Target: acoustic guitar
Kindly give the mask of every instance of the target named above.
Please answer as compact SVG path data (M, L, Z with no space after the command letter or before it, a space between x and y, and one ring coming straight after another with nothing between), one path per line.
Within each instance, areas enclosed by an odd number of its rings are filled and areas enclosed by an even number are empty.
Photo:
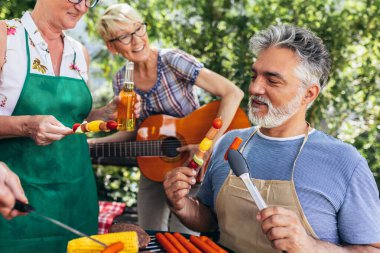
M220 101L214 101L203 106L183 118L177 118L166 115L153 115L144 120L139 127L137 133L136 141L115 142L107 143L99 143L90 147L90 154L93 159L101 157L115 158L128 157L136 157L138 166L145 177L158 182L162 182L166 173L170 170L183 165L189 159L189 152L177 152L176 148L190 144L199 144L211 126L213 119L217 117ZM247 116L243 110L239 107L227 131L234 129L246 128L251 126Z

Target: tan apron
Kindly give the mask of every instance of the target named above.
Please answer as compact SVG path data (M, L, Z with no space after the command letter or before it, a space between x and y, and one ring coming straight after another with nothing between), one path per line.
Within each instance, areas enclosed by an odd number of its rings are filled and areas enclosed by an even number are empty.
M216 201L216 210L220 231L220 243L234 251L244 253L270 253L281 252L272 248L270 242L261 230L261 224L256 219L256 215L259 210L249 193L241 179L232 174L231 170L219 192ZM252 182L255 184L268 206L281 206L296 212L308 234L317 239L318 238L306 218L303 211L297 195L293 179L296 162L307 140L310 127L308 127L304 139L293 165L291 181L281 180L264 180L252 179ZM255 130L244 144L240 151L242 153L245 147L257 131L258 128Z

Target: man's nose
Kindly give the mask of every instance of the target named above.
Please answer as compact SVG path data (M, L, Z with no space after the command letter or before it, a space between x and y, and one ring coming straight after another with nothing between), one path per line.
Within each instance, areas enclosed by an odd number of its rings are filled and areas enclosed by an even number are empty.
M263 78L259 76L253 80L251 80L251 82L249 86L249 91L250 95L261 95L265 93L265 83L264 78Z

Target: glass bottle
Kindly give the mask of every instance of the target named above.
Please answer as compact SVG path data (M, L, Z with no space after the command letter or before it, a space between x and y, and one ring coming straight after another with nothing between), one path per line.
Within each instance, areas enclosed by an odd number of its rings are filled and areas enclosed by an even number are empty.
M118 107L117 115L118 131L135 131L135 123L134 106L136 99L136 94L134 90L134 83L133 79L134 63L127 61L126 64L126 68L124 82L122 89L119 94L120 99Z

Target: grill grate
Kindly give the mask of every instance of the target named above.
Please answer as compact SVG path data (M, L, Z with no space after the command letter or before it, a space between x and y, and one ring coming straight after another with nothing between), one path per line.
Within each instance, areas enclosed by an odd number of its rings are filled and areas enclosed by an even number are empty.
M141 251L139 252L150 252L161 253L165 253L166 251L162 249L162 248L158 242L157 241L155 236L154 235L150 235L151 240L147 247Z

